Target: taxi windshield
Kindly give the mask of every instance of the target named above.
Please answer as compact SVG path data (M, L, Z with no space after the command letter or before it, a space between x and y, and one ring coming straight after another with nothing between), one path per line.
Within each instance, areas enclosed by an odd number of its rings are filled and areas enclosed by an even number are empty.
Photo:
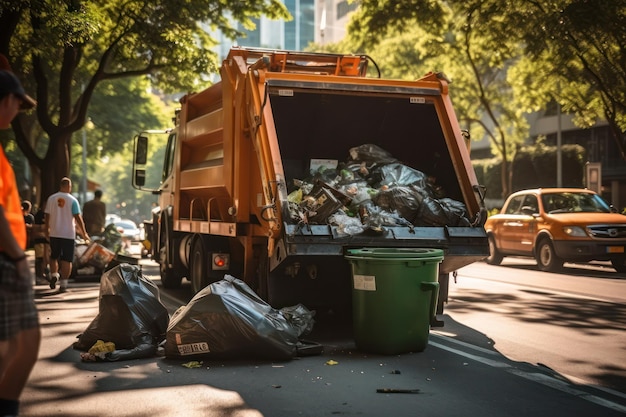
M558 213L581 212L599 212L608 213L611 211L609 206L599 195L587 193L565 192L559 192L557 193L551 193L543 194L541 198L545 211L550 214Z

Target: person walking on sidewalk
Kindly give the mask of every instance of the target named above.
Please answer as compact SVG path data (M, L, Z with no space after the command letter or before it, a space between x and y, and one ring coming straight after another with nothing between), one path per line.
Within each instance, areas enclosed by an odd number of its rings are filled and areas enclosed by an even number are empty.
M94 193L94 199L86 202L83 207L83 217L87 231L91 235L100 235L104 230L106 218L106 204L101 199L103 194L102 190L97 189Z
M14 172L0 143L0 312L0 390L0 416L17 416L19 412L19 402L23 389L36 362L39 351L41 336L38 312L34 300L31 273L25 252L27 241L27 236L20 198ZM29 109L35 106L35 101L26 95L17 77L11 72L5 57L0 54L0 129L9 129L11 122L20 109Z
M79 202L71 193L72 183L69 178L65 177L61 179L59 191L48 198L45 210L45 220L48 230L51 251L50 256L50 288L54 289L57 282L60 278L60 292L66 292L72 269L72 263L74 259L76 232L77 226L79 234L86 240L90 240L81 214Z
M36 284L49 284L50 280L50 271L49 267L50 249L47 233L47 228L45 225L45 216L44 207L39 207L39 208L34 216L34 222L31 236L35 251L35 272Z

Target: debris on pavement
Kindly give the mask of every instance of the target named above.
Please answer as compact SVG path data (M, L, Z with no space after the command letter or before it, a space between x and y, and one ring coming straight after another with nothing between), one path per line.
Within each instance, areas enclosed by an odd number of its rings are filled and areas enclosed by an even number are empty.
M193 368L198 368L202 367L203 363L202 361L188 361L190 362L183 363L182 366L190 369Z
M378 393L403 393L416 394L420 392L420 390L418 389L404 389L386 388L382 388L375 391Z

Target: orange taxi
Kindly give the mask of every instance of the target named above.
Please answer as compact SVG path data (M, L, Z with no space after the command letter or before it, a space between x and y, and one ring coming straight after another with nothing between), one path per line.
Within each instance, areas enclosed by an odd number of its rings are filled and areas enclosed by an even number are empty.
M512 194L507 198L499 214L488 217L484 227L488 236L490 255L486 258L486 262L493 265L499 265L505 256L527 256L536 258L539 269L545 271L558 271L567 262L610 261L613 267L620 273L626 273L626 216L616 212L596 193L588 189L572 188L540 188L519 191Z

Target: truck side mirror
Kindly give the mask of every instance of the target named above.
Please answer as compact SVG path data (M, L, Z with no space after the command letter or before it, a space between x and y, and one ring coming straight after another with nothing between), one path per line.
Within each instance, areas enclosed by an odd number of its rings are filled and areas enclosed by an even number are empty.
M135 170L135 175L134 182L135 180L135 185L139 187L143 187L145 185L146 175L146 171L142 169L139 169Z
M138 136L137 138L135 156L135 165L145 165L147 162L148 142L148 138L145 136ZM144 172L144 179L145 177L145 170Z

